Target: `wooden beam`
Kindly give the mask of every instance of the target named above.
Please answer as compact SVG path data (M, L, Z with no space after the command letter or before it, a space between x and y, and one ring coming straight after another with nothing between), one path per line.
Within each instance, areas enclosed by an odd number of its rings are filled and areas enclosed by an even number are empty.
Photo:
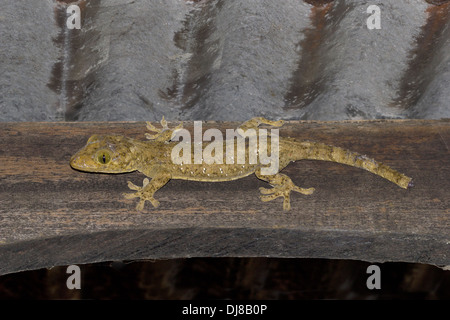
M292 211L283 212L281 199L265 203L260 201L258 188L267 185L253 176L230 182L211 183L173 180L155 194L161 204L156 210L148 205L143 213L135 210L136 201L124 199L121 194L128 191L127 179L141 185L144 176L139 173L113 175L81 173L70 168L69 159L92 134L119 134L144 139L145 122L81 123L0 123L0 274L60 265L79 264L115 260L162 259L177 257L295 257L356 259L376 262L393 261L418 262L442 266L450 264L450 174L450 120L378 120L372 121L328 122L290 121L280 131L281 135L322 142L350 149L374 158L413 178L416 186L406 191L379 177L360 169L322 161L302 161L291 164L284 170L298 186L316 188L315 194L308 196L293 194L291 198ZM205 122L203 128L235 128L236 123ZM184 125L192 131L192 121Z

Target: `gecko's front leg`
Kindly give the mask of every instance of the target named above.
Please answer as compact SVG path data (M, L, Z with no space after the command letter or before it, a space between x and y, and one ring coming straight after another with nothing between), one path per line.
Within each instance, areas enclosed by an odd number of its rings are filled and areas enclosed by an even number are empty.
M143 186L141 187L137 186L128 180L128 186L131 190L135 190L135 193L123 193L124 197L128 199L132 199L137 197L141 199L140 200L136 207L137 211L142 211L144 207L146 201L150 201L155 208L159 206L159 201L154 198L154 193L161 188L171 179L171 175L167 173L157 173L150 182L148 178L143 179Z

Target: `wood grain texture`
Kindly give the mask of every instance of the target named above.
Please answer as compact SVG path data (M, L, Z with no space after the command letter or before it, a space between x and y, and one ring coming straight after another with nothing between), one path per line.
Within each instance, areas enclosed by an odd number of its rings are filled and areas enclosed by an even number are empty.
M0 274L53 266L115 260L158 259L177 257L295 257L356 259L375 262L394 261L417 262L443 266L450 265L450 181L450 120L379 120L371 121L328 122L290 121L280 131L281 135L322 142L350 149L376 159L413 178L416 187L405 190L379 177L360 169L323 161L303 161L290 164L283 172L289 175L296 184L302 187L316 187L315 194L308 196L297 194L291 196L292 211L283 212L281 198L267 203L260 202L258 187L268 186L253 175L236 181L215 183L172 180L154 195L161 203L157 209L147 206L142 214L135 210L136 201L124 199L121 194L128 191L126 180L141 184L144 176L138 173L112 175L77 172L69 166L69 158L81 148L92 134L119 134L144 139L145 122L21 123L0 123ZM238 123L205 122L203 128L234 128ZM192 121L184 126L192 130Z

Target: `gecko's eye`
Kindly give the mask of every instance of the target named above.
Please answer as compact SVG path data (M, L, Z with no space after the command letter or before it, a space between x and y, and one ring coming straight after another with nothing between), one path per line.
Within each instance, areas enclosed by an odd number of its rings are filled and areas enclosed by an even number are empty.
M99 150L101 151L98 151L96 156L97 160L100 164L106 164L110 162L111 158L110 153L108 151L104 150Z

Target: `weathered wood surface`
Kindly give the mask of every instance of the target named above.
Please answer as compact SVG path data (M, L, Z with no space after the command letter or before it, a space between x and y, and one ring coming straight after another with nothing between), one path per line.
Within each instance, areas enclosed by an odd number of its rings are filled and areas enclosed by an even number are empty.
M158 209L150 208L148 202L143 213L135 211L136 201L124 199L121 194L128 191L126 180L141 184L144 176L138 173L113 175L84 173L73 170L69 165L70 156L83 146L91 134L115 133L144 139L145 122L85 123L0 123L0 274L53 266L115 260L153 259L177 257L212 257L225 256L248 257L299 257L357 259L376 262L393 261L419 262L443 266L450 265L450 178L450 120L413 120L381 121L324 122L289 122L280 131L281 135L323 142L347 148L375 158L412 177L415 183L415 188L405 190L364 170L322 161L302 161L291 164L284 170L299 186L317 188L312 196L293 194L291 198L292 210L283 212L281 199L265 203L260 201L258 188L267 185L253 176L231 182L213 183L173 180L155 194L161 204ZM236 124L207 122L202 127L234 128ZM192 121L184 126L192 129Z

